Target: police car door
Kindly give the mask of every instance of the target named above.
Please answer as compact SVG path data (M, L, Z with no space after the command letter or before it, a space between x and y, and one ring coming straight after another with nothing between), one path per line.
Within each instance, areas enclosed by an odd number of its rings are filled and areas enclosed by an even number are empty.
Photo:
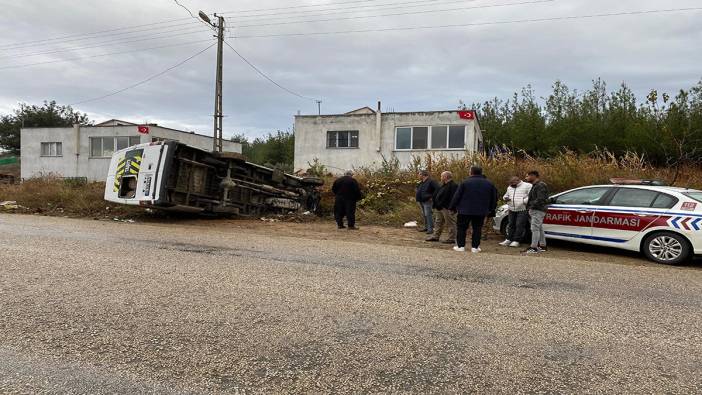
M607 186L592 187L580 188L563 193L554 197L553 202L549 207L547 213L544 223L544 230L547 236L551 238L584 242L589 242L592 237L592 220L596 210L597 205L603 201L612 188Z
M625 243L633 239L641 232L647 229L672 207L677 203L677 198L653 189L621 186L617 188L607 204L598 208L593 219L593 238L604 243L615 245Z

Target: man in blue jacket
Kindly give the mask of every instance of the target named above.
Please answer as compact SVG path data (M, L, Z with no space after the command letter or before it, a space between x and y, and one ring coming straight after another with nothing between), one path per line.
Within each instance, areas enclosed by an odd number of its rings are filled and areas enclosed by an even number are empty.
M493 183L483 176L482 168L473 165L470 170L470 177L461 183L456 192L450 204L450 211L458 211L457 220L457 235L455 251L465 252L466 236L468 227L472 226L472 241L471 250L474 254L480 252L481 233L483 225L487 216L496 210L497 200L497 190Z

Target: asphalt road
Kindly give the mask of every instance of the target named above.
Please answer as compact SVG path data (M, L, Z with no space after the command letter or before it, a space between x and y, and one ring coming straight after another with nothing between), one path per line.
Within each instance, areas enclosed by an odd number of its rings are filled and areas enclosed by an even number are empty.
M462 254L449 251L384 244L382 239L371 241L321 240L300 235L280 235L274 228L161 224L133 224L15 215L0 215L0 393L245 393L350 392L613 393L702 393L702 270L652 265L635 266L587 260L491 254Z

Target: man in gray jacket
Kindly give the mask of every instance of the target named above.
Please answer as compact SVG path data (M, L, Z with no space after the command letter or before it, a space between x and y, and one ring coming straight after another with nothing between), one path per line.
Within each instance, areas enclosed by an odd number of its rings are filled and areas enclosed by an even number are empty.
M532 184L532 188L529 194L528 199L527 206L531 220L531 225L532 239L530 248L525 251L528 254L535 254L546 251L546 240L543 228L543 224L546 214L549 202L549 194L548 187L540 178L539 172L534 170L527 173L527 181Z
M506 240L498 244L504 246L515 247L519 247L523 241L527 230L527 226L529 218L526 206L528 201L528 196L532 188L532 184L524 182L515 176L511 179L508 187L503 199L508 205L508 218L507 235Z

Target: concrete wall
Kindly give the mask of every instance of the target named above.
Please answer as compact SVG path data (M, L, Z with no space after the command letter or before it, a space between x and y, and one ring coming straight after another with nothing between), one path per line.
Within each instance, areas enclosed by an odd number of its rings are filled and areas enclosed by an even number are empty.
M213 150L211 137L154 126L150 126L149 134L139 134L136 126L84 126L79 129L78 145L76 142L76 128L22 128L21 133L21 178L30 178L45 175L53 175L61 177L86 177L92 181L105 181L111 157L90 157L90 137L113 137L138 136L141 143L149 142L156 138L177 140L189 145L209 151ZM41 142L62 142L62 157L41 157ZM241 144L225 141L224 150L241 153Z
M353 115L295 116L295 155L294 164L295 170L306 170L316 157L331 173L339 173L344 170L362 167L377 167L382 163L383 157L387 159L397 158L402 167L407 167L415 156L423 156L427 154L461 158L468 152L476 152L482 140L482 134L476 121L461 119L456 111L440 112L386 113L381 115L378 129L378 114ZM465 145L464 149L395 150L395 131L397 127L410 126L439 126L442 125L466 125ZM344 130L359 130L359 148L326 148L327 131L341 131Z

